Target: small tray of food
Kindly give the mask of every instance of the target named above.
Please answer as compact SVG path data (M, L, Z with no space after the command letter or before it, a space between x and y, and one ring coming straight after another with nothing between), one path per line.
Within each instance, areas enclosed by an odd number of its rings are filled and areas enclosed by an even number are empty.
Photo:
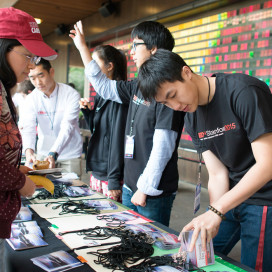
M41 161L37 160L33 165L33 171L29 171L28 174L33 175L44 175L49 174L58 173L62 172L62 168L49 168L49 162L47 161Z

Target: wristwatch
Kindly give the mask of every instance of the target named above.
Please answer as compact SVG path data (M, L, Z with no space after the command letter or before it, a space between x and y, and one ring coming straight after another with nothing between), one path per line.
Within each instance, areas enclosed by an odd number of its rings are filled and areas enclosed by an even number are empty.
M57 161L58 155L58 153L56 152L50 152L49 151L48 156L52 156L55 161Z

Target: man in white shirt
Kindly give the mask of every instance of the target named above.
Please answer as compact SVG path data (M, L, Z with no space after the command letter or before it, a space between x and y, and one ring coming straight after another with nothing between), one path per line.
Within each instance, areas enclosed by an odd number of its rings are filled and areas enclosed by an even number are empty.
M12 100L15 106L18 113L19 115L20 113L20 109L22 109L25 107L23 106L27 95L31 93L35 87L33 85L28 78L26 80L22 82L17 84L16 89L16 93L12 96ZM20 127L19 128L20 130Z
M63 83L56 83L54 79L54 71L49 61L42 59L39 63L29 74L30 79L35 88L32 93L27 96L24 106L24 110L21 111L20 122L22 138L23 138L23 150L26 156L26 164L28 165L36 160L46 160L50 162L50 168L59 167L69 172L75 172L80 178L81 174L81 164L82 140L78 123L80 94L75 89ZM37 155L35 154L36 134L36 124L37 126L38 139L37 142Z

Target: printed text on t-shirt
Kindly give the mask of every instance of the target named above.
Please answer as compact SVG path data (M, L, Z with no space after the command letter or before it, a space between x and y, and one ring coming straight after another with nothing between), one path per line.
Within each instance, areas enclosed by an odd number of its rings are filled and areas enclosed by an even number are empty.
M134 94L133 101L136 105L140 105L141 104L149 107L150 106L150 102L146 101L145 100L140 98L135 95Z
M212 130L208 130L203 132L199 132L198 135L199 139L202 140L210 139L216 137L223 135L224 133L228 131L233 130L236 128L236 124L235 123L231 123L231 124L224 125L224 126L220 128L218 126L216 129Z

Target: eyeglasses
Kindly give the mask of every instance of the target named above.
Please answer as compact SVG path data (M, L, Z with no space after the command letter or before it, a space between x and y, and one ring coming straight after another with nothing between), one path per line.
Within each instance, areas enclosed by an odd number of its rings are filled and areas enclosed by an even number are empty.
M132 48L135 52L136 51L136 47L139 45L147 44L144 42L140 42L136 43L138 42L133 42L132 44Z
M13 49L9 50L12 51L16 53L25 57L26 57L27 60L31 62L30 63L37 65L40 61L41 59L41 57L35 56L31 57L23 53L17 51Z

